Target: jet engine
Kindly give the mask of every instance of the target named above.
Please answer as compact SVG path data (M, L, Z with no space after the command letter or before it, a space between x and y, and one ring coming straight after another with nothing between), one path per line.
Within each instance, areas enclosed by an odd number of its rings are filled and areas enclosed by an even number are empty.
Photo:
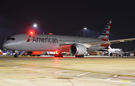
M69 49L72 54L77 55L84 55L86 52L87 51L85 46L84 46L80 44L74 44L70 46L70 49Z

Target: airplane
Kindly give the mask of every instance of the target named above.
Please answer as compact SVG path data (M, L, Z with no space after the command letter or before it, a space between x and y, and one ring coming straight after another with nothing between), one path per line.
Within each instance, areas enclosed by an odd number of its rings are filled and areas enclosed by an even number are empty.
M120 56L122 57L124 54L123 50L118 48L111 48L110 44L108 47L108 49L104 49L102 50L107 50L108 51L108 55L111 56L115 53L116 53Z
M37 34L31 32L31 34L19 34L13 35L7 38L3 45L4 48L9 49L14 51L14 57L17 58L19 57L18 51L33 51L31 52L38 51L50 51L57 52L58 55L55 56L59 56L64 57L61 54L61 52L69 52L77 58L77 57L81 57L83 58L85 53L88 51L94 51L98 50L103 49L111 44L122 42L130 41L135 40L135 38L121 39L116 40L112 40L108 41L109 34L112 21L112 19L109 19L103 31L99 37L98 38L88 37L81 37L73 36L55 35Z

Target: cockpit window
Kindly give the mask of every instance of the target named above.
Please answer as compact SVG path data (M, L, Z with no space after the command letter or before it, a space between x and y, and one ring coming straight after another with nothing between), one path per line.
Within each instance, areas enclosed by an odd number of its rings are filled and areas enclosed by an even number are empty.
M7 38L7 40L10 40L10 38Z
M7 38L7 40L15 40L15 38Z

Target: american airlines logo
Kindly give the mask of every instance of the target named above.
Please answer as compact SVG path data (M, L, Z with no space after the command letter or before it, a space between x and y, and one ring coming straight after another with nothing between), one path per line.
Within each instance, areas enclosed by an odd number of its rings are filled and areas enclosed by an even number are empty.
M33 41L31 42L36 42L49 43L58 43L58 42L57 38L52 38L44 37L46 38L42 37L36 37L32 36L34 37L29 37L27 40L28 43L31 39Z

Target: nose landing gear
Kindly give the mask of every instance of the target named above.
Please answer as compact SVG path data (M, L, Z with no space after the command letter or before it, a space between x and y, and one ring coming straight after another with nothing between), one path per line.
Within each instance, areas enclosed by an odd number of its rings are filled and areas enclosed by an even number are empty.
M19 54L15 54L14 57L14 58L18 58L19 56Z
M16 49L14 52L13 50L14 56L14 58L18 58L19 57L19 53Z

